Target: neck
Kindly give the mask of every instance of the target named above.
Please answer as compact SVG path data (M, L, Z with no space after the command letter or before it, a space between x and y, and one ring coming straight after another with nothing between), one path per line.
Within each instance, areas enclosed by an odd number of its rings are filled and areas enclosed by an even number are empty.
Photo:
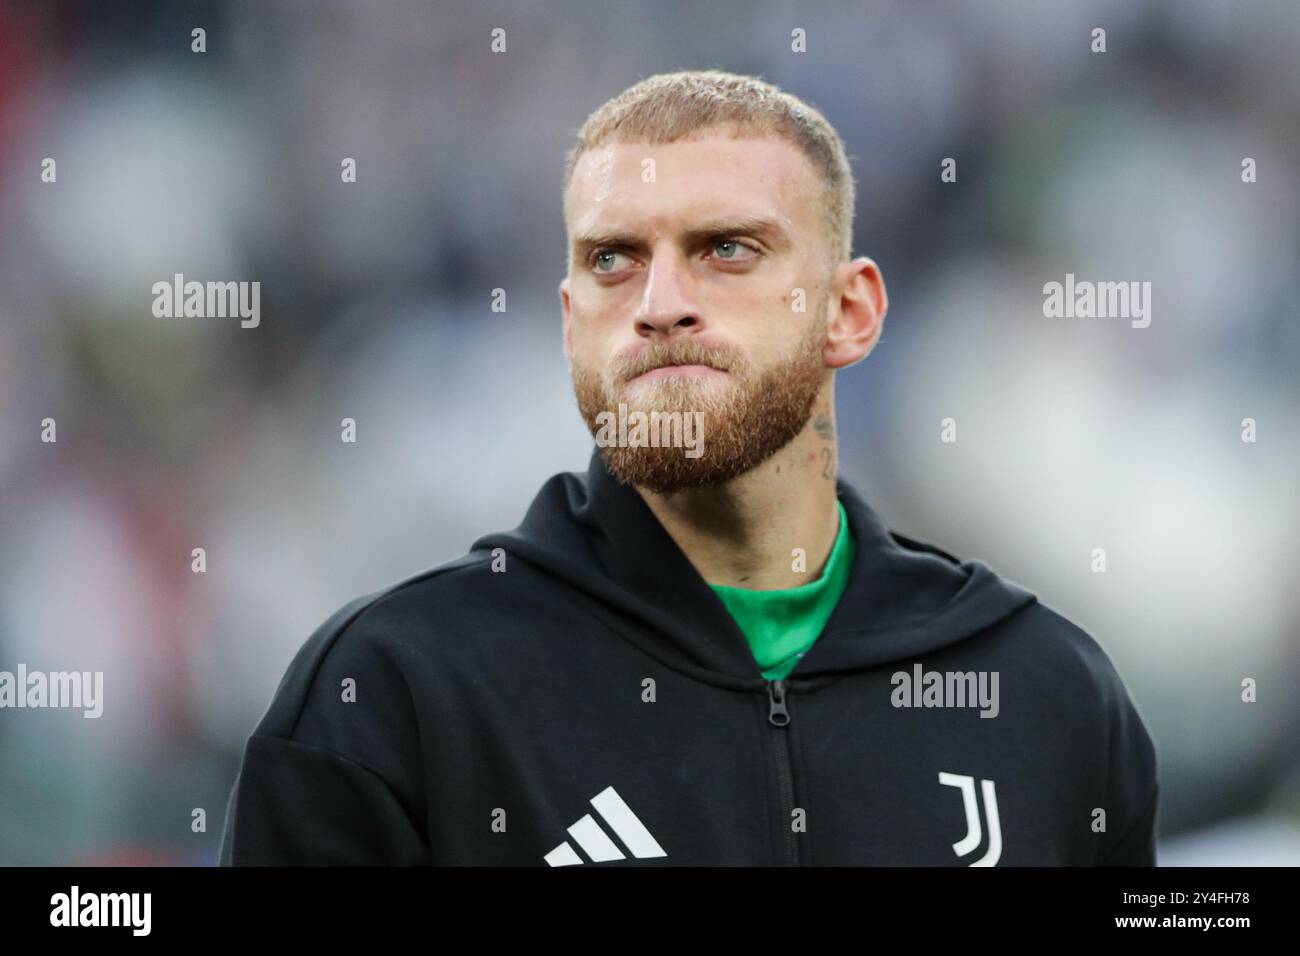
M837 536L839 520L836 487L837 450L835 436L833 393L827 388L819 398L806 425L792 441L765 462L724 485L690 489L664 494L637 489L655 516L708 584L763 590L790 588L811 582L819 576ZM797 563L795 549L802 549L805 561Z

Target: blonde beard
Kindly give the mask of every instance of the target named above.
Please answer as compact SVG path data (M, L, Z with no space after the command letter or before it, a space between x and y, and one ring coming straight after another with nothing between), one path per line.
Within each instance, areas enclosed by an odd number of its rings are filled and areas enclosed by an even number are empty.
M594 437L600 432L600 413L614 414L621 402L631 411L690 414L701 413L705 446L700 457L689 458L680 447L629 447L605 444L600 448L607 467L618 481L662 493L725 483L751 470L787 445L807 424L824 379L825 309L820 319L813 320L789 357L757 372L737 355L698 348L694 343L661 347L637 364L615 362L615 372L607 377L573 359L572 374L579 409ZM721 391L710 383L678 378L666 378L640 390L640 398L630 402L625 389L611 384L637 372L647 361L660 364L723 364L730 377Z

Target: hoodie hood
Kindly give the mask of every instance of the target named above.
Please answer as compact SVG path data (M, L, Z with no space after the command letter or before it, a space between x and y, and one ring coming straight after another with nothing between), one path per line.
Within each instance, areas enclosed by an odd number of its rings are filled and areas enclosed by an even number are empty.
M632 486L620 484L608 470L597 447L586 472L557 474L543 485L518 529L486 535L473 544L473 553L498 549L589 595L623 624L615 628L664 662L712 682L746 689L765 683L745 637L718 598ZM822 634L786 679L788 684L815 686L844 673L913 659L972 637L1036 602L1034 594L1000 577L980 560L961 561L938 548L889 531L866 501L842 479L836 492L846 511L857 549L846 587Z

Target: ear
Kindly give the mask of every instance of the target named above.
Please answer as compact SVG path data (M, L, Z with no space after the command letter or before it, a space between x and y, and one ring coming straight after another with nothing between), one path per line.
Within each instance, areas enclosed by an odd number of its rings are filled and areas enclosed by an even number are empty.
M565 357L572 361L572 335L570 289L567 275L560 283L558 289L562 304L563 322L563 342Z
M866 357L880 338L888 305L885 287L879 268L873 260L864 256L838 266L832 278L825 355L826 365L831 368L849 367Z

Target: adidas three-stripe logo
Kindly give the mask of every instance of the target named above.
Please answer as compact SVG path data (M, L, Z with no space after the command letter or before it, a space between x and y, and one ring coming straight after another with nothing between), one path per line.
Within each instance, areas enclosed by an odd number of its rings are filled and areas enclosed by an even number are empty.
M589 800L591 804L635 858L667 857L664 850L613 787L609 786ZM625 859L625 855L590 813L586 814L575 823L567 828L567 832L594 863ZM580 864L585 862L566 840L544 856L544 860L552 867Z

